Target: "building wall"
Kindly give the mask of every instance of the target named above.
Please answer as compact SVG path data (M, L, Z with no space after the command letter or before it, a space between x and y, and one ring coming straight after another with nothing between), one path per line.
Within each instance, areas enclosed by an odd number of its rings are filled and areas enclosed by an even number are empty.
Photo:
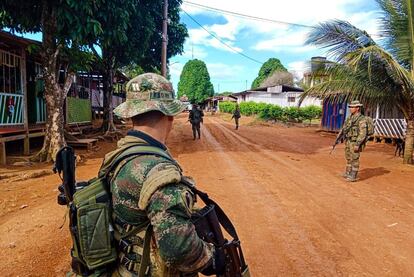
M266 103L271 104L278 105L282 107L293 107L298 106L299 98L302 93L296 92L270 93L264 92L262 93L259 92L255 93L246 94L244 98L243 95L238 96L238 102L246 102L250 101L260 103ZM312 97L308 97L302 102L301 107L304 107L312 105L321 106L321 100Z
M4 50L0 50L0 126L23 125L24 118L23 117L23 108L24 110L23 100L22 75L21 77L22 67L21 56L12 53Z

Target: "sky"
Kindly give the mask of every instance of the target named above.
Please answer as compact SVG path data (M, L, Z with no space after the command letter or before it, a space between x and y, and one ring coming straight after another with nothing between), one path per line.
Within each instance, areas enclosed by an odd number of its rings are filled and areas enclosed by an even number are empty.
M262 63L271 58L278 58L287 69L300 79L309 67L309 62L312 56L324 56L326 51L304 44L307 34L311 29L307 27L255 20L198 7L194 4L256 17L302 25L313 26L321 22L336 19L346 20L358 28L365 30L375 38L378 36L379 28L378 20L381 16L379 8L375 0L275 0L271 1L267 0L242 1L237 0L192 0L184 2L182 6L181 21L186 24L189 35L184 46L184 54L170 58L170 72L173 84L176 90L182 69L186 62L194 58L205 61L216 93L228 91L237 92L250 88L252 82L257 76ZM198 25L200 24L234 50L223 44ZM235 52L235 50L249 57L249 59ZM193 19L186 14L187 12Z
M378 20L381 16L379 8L375 0L258 0L251 1L231 0L184 0L182 5L181 20L187 27L189 35L184 45L184 54L170 58L170 70L171 80L176 91L182 69L187 61L195 58L205 62L216 93L225 92L238 92L250 88L253 81L257 76L261 65L270 58L278 58L287 69L294 74L296 79L302 79L303 73L308 70L311 57L316 56L325 56L325 50L304 44L307 34L312 29L308 27L250 19L196 6L200 5L212 8L275 21L291 23L308 26L313 26L321 22L337 19L346 20L355 26L368 32L375 40L379 31ZM24 34L25 37L40 40L41 34Z

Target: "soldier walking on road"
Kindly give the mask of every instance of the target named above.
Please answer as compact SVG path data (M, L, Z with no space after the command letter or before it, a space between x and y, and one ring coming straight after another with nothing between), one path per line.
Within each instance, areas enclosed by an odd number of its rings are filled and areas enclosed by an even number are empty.
M224 272L224 258L219 255L212 244L207 243L200 239L191 220L191 215L194 203L194 196L189 187L181 183L182 174L180 166L173 160L164 144L172 128L174 117L185 109L185 105L174 99L172 86L170 82L160 75L147 73L136 77L127 84L127 100L115 109L114 113L123 118L131 118L133 123L133 130L129 131L126 137L118 142L118 148L105 156L104 164L131 147L143 145L154 147L163 152L162 156L149 153L134 156L121 163L111 176L112 209L115 226L115 237L119 242L119 255L113 276L138 276L141 262L145 251L143 241L150 229L141 228L150 224L153 230L153 234L151 242L151 258L149 272L141 276L196 276L198 271L206 275L216 274L221 276Z
M190 110L189 116L189 120L192 126L193 136L193 140L195 140L197 135L198 135L198 139L200 139L201 133L200 128L200 124L203 123L203 118L204 114L202 110L195 104L194 103L191 112Z
M236 128L234 129L238 130L239 124L239 120L241 116L240 112L240 108L238 104L236 104L236 107L233 113L232 118L232 119L234 118L236 126Z
M345 155L347 162L345 173L344 172L343 177L347 179L347 181L354 182L358 180L357 176L359 169L360 161L359 163L360 154L365 146L368 135L367 130L368 132L367 118L361 114L361 109L363 105L358 101L352 101L349 105L350 110L351 114L345 122L343 127L337 137L338 138L343 137L345 141Z

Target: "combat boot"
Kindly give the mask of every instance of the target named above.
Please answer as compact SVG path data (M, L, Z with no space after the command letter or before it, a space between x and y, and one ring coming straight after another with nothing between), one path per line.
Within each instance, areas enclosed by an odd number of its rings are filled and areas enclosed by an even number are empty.
M357 178L358 171L351 171L349 175L346 179L348 182L355 182L359 180L359 178Z
M342 177L346 179L347 178L350 176L351 171L351 167L346 167L346 169L344 173L340 175L342 176Z

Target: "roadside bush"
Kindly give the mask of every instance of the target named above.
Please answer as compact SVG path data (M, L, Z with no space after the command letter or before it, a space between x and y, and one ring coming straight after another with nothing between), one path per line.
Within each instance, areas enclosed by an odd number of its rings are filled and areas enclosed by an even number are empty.
M221 112L229 113L233 113L233 112L235 109L236 104L232 102L220 102L219 104L219 108Z
M264 103L246 102L242 102L240 105L240 110L241 114L246 116L257 115L261 118L265 120L271 120L287 122L302 122L308 120L317 119L321 117L322 113L322 108L317 106L310 106L302 108L294 107L287 107L283 108L277 105L268 104ZM220 111L227 113L232 113L235 108L235 103L229 102L220 102L219 105Z

